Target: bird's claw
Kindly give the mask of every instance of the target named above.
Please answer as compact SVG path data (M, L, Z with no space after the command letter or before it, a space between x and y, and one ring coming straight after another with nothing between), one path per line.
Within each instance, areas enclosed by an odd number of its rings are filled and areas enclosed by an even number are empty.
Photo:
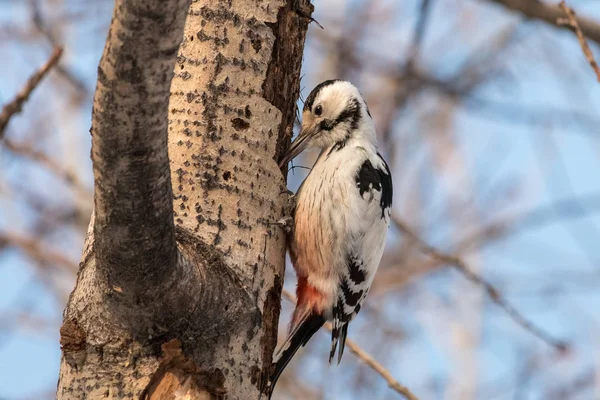
M295 211L296 207L297 199L296 195L291 191L287 189L284 190L286 191L282 191L281 194L286 194L287 196L286 197L283 211L285 216L290 216L293 218Z
M288 234L292 232L293 228L293 223L294 221L292 217L288 215L282 218L275 223Z
M297 198L296 195L290 192L290 194L288 198L286 210L286 215L293 216L295 213L296 206L297 202Z

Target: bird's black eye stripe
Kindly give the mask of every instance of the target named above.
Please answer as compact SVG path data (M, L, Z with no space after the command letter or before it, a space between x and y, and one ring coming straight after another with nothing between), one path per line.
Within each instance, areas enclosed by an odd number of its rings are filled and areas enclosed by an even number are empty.
M316 116L320 116L322 114L323 110L323 109L322 105L317 105L315 108L314 113Z
M358 127L361 116L361 107L360 103L356 98L352 98L346 107L340 114L335 122L336 125L343 122L350 122L352 130L357 129Z
M340 114L337 119L333 120L325 119L320 122L320 130L330 131L334 129L338 124L346 122L350 122L350 129L354 130L358 128L361 115L360 117L361 107L359 101L356 99L352 99L347 106ZM320 106L316 106L314 112L318 117L317 108Z

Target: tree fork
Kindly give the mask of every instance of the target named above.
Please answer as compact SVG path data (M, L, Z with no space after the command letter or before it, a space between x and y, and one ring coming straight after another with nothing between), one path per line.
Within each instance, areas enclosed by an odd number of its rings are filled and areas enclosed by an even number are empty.
M118 0L99 70L92 125L95 203L76 283L65 310L61 336L62 357L57 399L103 398L170 398L187 395L190 399L219 398L240 399L261 397L270 372L271 358L276 342L285 255L285 233L274 223L285 214L287 199L285 179L276 164L292 133L305 35L309 21L304 10L313 8L308 1L222 1L156 0L152 1Z

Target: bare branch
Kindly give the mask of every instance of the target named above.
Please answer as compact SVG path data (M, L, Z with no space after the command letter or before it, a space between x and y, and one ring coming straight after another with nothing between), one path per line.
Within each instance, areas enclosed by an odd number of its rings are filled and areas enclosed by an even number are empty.
M28 99L32 92L52 68L56 65L60 58L63 50L60 47L55 49L46 63L36 72L30 77L26 84L13 100L4 106L0 115L0 138L4 137L4 132L12 116L17 113L21 112L23 105Z
M439 261L452 266L464 275L469 280L483 287L490 299L508 314L511 319L538 338L560 351L566 351L568 347L567 343L554 338L527 319L513 306L504 299L498 289L471 270L467 264L460 258L454 255L441 252L421 239L417 233L396 215L392 215L392 220L394 224L402 233L406 235L418 245L422 252Z
M357 343L348 338L346 341L346 345L351 351L354 354L363 362L384 378L388 384L390 388L402 395L409 400L418 400L418 398L406 387L400 384L391 374L388 370L384 367L368 353L361 348ZM284 288L282 292L283 295L294 304L296 303L296 299L294 295ZM330 331L332 331L332 324L328 321L324 326Z
M600 83L600 69L589 46L580 26L579 25L576 18L575 13L571 8L566 5L565 1L561 1L559 4L560 9L566 14L567 18L562 18L557 21L559 25L564 25L570 27L575 33L585 56L588 61L596 74L598 80Z
M559 20L565 16L563 12L557 5L550 5L538 0L487 0L501 5L511 10L520 12L528 18L540 20L552 25L565 28L565 26L560 24ZM600 44L600 23L588 18L581 17L577 17L576 20L581 29L582 33L588 38L596 43Z
M48 23L43 18L41 7L41 0L30 0L30 6L32 13L32 21L34 26L42 36L44 36L52 47L57 47L61 46L61 43L50 28ZM85 85L84 81L76 76L74 72L64 65L58 65L57 70L58 74L69 82L77 92L79 96L88 94L88 90Z

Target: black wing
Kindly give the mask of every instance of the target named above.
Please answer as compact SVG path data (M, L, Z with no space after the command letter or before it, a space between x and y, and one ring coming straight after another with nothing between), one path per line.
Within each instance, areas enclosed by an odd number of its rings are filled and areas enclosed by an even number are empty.
M374 167L370 160L368 159L363 163L355 178L360 195L363 196L365 192L373 190L381 192L380 205L382 212L382 218L385 218L386 214L391 208L393 197L393 186L391 173L387 164L378 152L377 154L383 165L383 169Z
M360 311L361 305L369 290L370 282L367 278L367 271L377 269L377 265L364 265L364 251L371 252L375 249L365 249L361 246L351 246L353 253L347 254L347 271L340 279L340 286L337 299L333 311L333 320L332 339L330 355L330 364L334 357L339 343L338 364L343 354L347 334L348 324ZM355 177L356 186L361 197L370 202L379 197L379 205L381 209L381 218L389 223L393 194L391 173L388 166L379 153L376 154L381 161L377 167L368 159L363 162ZM360 222L365 225L359 229L362 235L371 230L375 221L365 221ZM386 229L384 224L380 229ZM361 236L360 242L365 239Z

